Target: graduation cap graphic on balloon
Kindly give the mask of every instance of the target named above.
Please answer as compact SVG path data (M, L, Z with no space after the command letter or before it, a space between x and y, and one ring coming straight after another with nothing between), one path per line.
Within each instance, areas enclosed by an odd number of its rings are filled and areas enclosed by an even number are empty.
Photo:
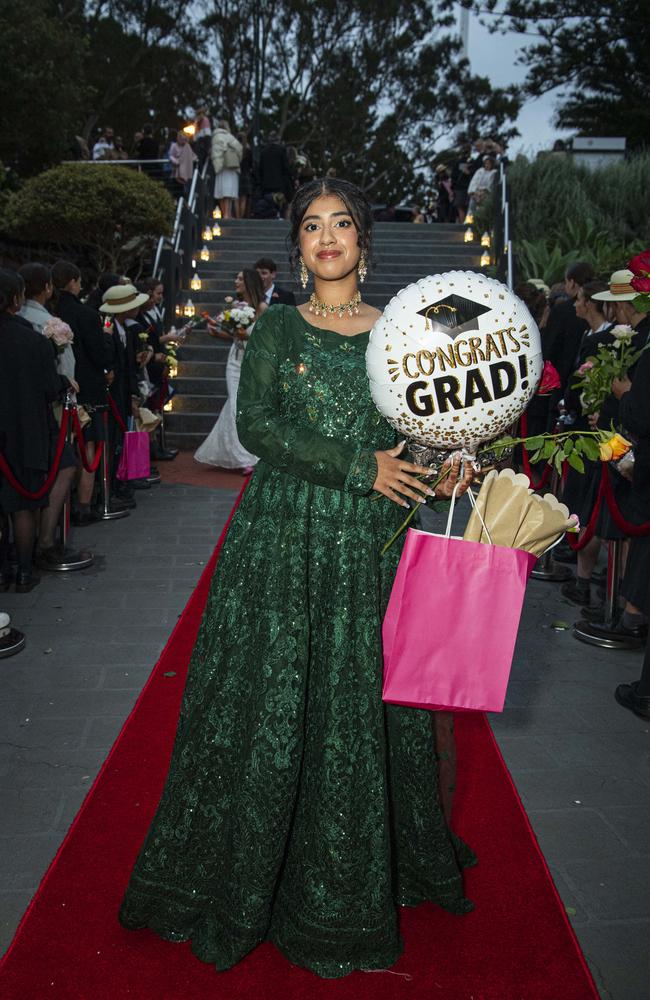
M453 340L466 332L479 329L478 320L480 316L491 311L489 307L458 294L452 293L418 311L418 314L425 317L426 329L446 334Z

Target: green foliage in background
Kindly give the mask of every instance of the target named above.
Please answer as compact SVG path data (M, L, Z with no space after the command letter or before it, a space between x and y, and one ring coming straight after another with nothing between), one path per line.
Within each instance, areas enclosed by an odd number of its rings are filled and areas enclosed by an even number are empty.
M168 235L173 227L174 201L162 186L144 175L123 167L102 165L70 164L56 167L28 180L21 189L10 196L5 207L2 228L9 236L33 242L47 242L65 248L72 246L82 248L97 270L126 271L150 253L153 243L161 235Z
M511 218L519 276L523 280L534 277L541 278L549 284L563 279L565 268L578 259L590 262L600 276L607 278L611 272L624 266L629 258L647 246L650 239L650 202L644 195L650 184L650 154L639 155L629 160L592 171L575 164L568 154L549 154L529 163L523 159L515 161L508 170Z

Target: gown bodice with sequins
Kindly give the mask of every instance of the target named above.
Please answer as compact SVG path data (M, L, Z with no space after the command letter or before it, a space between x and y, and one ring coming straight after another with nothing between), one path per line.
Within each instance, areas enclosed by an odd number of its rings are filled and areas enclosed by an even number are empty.
M378 413L371 399L365 366L368 333L347 337L311 326L293 306L270 307L257 322L243 361L237 405L237 428L243 446L261 458L233 519L220 556L191 661L170 768L162 798L134 868L119 917L126 928L150 928L168 940L191 940L194 954L222 970L231 967L264 940L272 940L289 960L326 977L339 977L355 969L387 968L401 953L397 907L431 900L452 912L464 912L472 905L463 897L461 868L474 860L469 850L449 830L441 809L431 712L382 704L381 622L399 555L397 544L381 559L380 549L403 519L403 509L383 498L371 499L376 472L375 451L395 445L395 432Z

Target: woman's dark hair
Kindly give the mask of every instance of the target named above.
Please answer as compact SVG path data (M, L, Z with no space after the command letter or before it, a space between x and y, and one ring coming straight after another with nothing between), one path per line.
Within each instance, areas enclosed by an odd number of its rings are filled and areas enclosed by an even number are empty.
M24 281L21 275L14 271L2 268L0 271L0 313L5 313L15 304L16 300L21 298L24 290Z
M59 260L52 266L51 276L55 289L59 291L64 290L71 280L77 280L81 278L81 271L76 265L69 261L63 260Z
M137 283L138 290L144 293L151 294L158 286L163 285L163 281L161 279L154 276L147 276Z
M34 262L30 262L20 267L19 272L25 283L25 295L27 299L32 299L41 294L52 281L52 275L50 267L40 263Z
M299 244L300 226L310 204L318 197L329 195L338 197L345 205L357 230L359 248L364 254L369 265L372 259L372 230L373 222L371 206L363 192L355 185L350 182L332 176L308 182L296 192L291 203L290 221L291 225L289 240L290 247L289 252L290 263L293 270L297 271L300 254Z
M98 277L96 286L89 294L86 300L86 305L96 310L102 305L104 293L110 288L120 284L121 280L120 276L113 272L102 272Z
M587 283L594 280L596 276L592 265L586 262L576 262L567 268L565 275L566 280L571 280L581 287Z
M243 268L242 273L246 297L251 306L255 309L256 313L262 301L264 301L264 287L260 276L257 270L249 268Z
M605 308L605 302L597 299L593 299L594 295L600 292L607 291L609 287L608 283L598 280L591 280L581 286L581 292L585 301L592 303L599 313L604 314Z
M540 323L544 313L547 303L547 298L546 293L531 282L522 282L516 286L514 290L516 295L522 300L528 309L536 323Z

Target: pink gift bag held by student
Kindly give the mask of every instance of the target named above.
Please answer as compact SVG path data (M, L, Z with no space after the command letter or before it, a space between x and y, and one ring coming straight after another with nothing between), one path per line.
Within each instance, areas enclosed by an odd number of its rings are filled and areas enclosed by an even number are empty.
M383 701L427 709L463 709L501 712L503 708L527 580L538 557L526 551L450 537L453 503L444 536L409 528L383 624L384 669Z

